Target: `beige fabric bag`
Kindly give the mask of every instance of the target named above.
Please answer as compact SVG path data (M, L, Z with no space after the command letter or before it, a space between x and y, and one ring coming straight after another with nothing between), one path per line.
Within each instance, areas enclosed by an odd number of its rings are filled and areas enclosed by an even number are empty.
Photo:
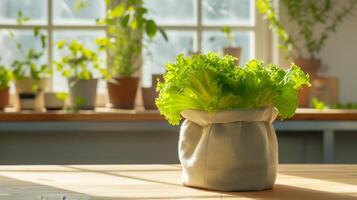
M278 157L278 148L276 135L272 123L277 115L277 111L273 108L266 109L244 110L232 110L220 112L212 114L203 111L193 110L186 110L181 113L186 120L182 124L180 132L179 151L179 157L183 168L182 179L183 185L222 191L245 191L269 189L273 187L277 175Z

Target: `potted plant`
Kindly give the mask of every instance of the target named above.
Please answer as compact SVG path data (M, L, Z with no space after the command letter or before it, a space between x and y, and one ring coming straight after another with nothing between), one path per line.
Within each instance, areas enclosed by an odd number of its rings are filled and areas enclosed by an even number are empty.
M39 28L34 28L34 37L41 41L41 50L35 50L34 48L30 48L25 51L20 43L17 43L16 46L20 52L25 52L24 57L14 61L12 64L13 71L13 75L15 80L15 86L18 99L17 107L18 109L43 110L43 94L45 89L48 84L49 78L50 73L51 75L51 69L45 64L38 64L43 56L46 48L46 44L47 36L41 33Z
M158 94L158 93L156 90L158 81L162 81L163 75L161 74L153 74L152 76L152 80L151 87L142 87L141 89L143 100L143 105L146 110L156 110L157 108L155 104L155 99L157 98Z
M260 60L251 60L243 67L236 67L235 62L236 58L229 56L221 58L219 54L210 53L206 55L195 55L190 58L179 54L175 63L167 65L167 71L162 82L158 84L159 97L155 100L159 110L172 125L178 125L184 116L185 120L181 126L179 146L179 157L183 168L182 179L184 185L202 188L224 191L237 191L260 190L272 188L277 174L278 156L276 135L272 123L277 115L282 119L290 117L294 114L297 106L297 92L305 85L309 85L309 77L298 67L294 63L287 72L274 64L266 65Z
M288 58L293 58L295 62L301 64L302 69L309 73L312 78L316 77L319 68L321 64L321 60L316 57L323 48L328 38L335 32L337 28L352 12L357 5L357 1L348 1L348 5L340 9L336 9L332 0L326 0L323 2L292 0L286 0L282 1L284 6L285 6L289 17L289 23L295 23L298 30L290 33L279 20L273 5L273 0L258 0L257 3L258 10L268 21L272 30L276 32L280 39L281 44L279 47L286 53Z
M69 94L69 102L70 106L74 107L74 106L79 108L77 109L92 110L95 108L97 92L97 88L98 78L104 78L108 79L109 75L106 69L100 67L101 61L96 52L93 51L83 46L83 44L75 40L73 40L69 43L63 40L57 43L57 48L61 50L67 47L68 53L62 57L59 61L54 62L56 69L62 73L62 76L68 78Z
M13 76L12 71L3 65L0 65L0 110L3 110L8 106L9 102L9 90L10 84L13 79Z
M146 17L148 9L143 6L143 0L124 0L114 6L110 0L106 1L108 9L104 18L96 22L99 24L107 26L108 33L107 37L103 38L97 40L97 44L103 49L106 49L108 54L109 62L108 61L110 75L112 76L111 80L107 82L107 86L109 98L110 106L114 108L133 109L139 81L139 77L135 77L135 73L140 69L141 65L142 42L144 37L146 36L150 39L154 38L157 31L161 32L165 39L167 38L163 30L157 26L153 20Z
M233 34L232 33L231 28L228 26L226 26L221 29L221 30L224 34L227 41L227 46L223 47L223 54L226 55L230 55L239 59L236 60L236 64L239 64L239 61L241 57L242 52L242 48L235 45L234 38Z
M289 19L289 24L295 24L296 30L292 31L288 31L280 21L274 8L273 0L257 0L257 6L258 10L268 21L271 29L279 35L280 43L279 48L285 52L288 59L292 58L297 65L301 66L302 69L309 74L313 81L317 76L318 71L321 65L321 60L317 56L323 48L327 40L336 30L339 25L350 15L357 5L357 1L352 0L348 1L348 5L340 9L337 9L332 0L318 1L285 0L281 1L286 8ZM308 107L310 93L309 88L305 88L300 95L299 104L303 107Z

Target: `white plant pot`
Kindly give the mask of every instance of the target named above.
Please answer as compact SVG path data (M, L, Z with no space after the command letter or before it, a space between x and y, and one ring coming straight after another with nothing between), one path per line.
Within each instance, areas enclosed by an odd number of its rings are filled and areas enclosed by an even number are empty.
M42 111L44 107L44 92L47 88L49 85L49 79L47 78L42 78L36 83L36 81L30 77L26 77L21 79L15 80L15 86L17 97L15 103L15 108L18 110L31 110ZM36 89L32 86L36 85L34 84L37 84L37 89Z
M38 100L38 94L34 93L22 93L18 95L18 106L19 104L18 110L36 110L40 111L39 107L38 109L37 107L37 103L36 103Z
M223 50L224 55L230 55L237 58L239 59L236 61L236 65L239 65L242 53L242 48L240 47L224 47Z
M60 110L64 108L65 102L64 101L57 98L57 93L53 92L46 92L44 95L44 103L46 110Z
M92 110L94 109L96 104L97 90L98 79L82 80L72 78L68 80L69 90L69 103L71 107L74 107L83 110ZM80 104L77 102L81 100L80 99L84 101Z
M186 120L182 124L180 132L179 151L179 157L183 168L182 181L183 185L222 191L250 191L270 189L273 187L277 175L278 159L278 148L276 135L272 123L277 115L277 111L272 108L267 109L245 110L231 110L219 112L215 114L211 114L207 112L195 110L186 110L181 113Z

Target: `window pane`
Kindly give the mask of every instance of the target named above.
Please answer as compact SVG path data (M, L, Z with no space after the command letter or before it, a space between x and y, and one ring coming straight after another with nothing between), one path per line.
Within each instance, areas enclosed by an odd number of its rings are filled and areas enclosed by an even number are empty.
M39 38L35 38L33 31L29 30L0 30L0 47L1 45L0 51L1 59L2 57L1 63L9 67L15 60L23 60L29 48L32 48L37 51L41 51L42 49L41 42ZM47 51L45 48L44 54L37 63L39 65L47 63ZM17 47L17 43L21 45L21 50ZM46 32L41 32L44 33Z
M151 74L161 74L165 72L165 66L168 61L173 61L177 55L182 53L186 55L193 50L193 46L195 38L195 32L179 31L166 31L170 41L166 42L159 34L156 40L152 43L148 44L143 53L144 57L143 74L143 87L151 87Z
M251 9L253 5L253 0L202 0L203 5L203 23L207 25L245 25L253 23L252 14L253 9Z
M61 24L95 24L95 20L104 16L106 8L104 0L77 1L78 2L83 2L82 6L76 6L76 1L77 0L53 0L53 9L54 23Z
M42 50L41 42L40 39L34 37L33 31L29 30L0 30L0 55L1 59L0 63L10 68L12 64L15 60L23 61L25 57L27 51L32 47L37 52ZM47 63L47 49L43 50L44 54L38 61L35 61L36 64L41 65ZM10 90L11 92L15 91L13 85ZM17 44L21 44L21 49L17 48ZM44 34L46 32L41 32Z
M245 63L254 56L253 53L253 47L254 41L253 43L254 36L253 32L233 32L234 36L234 46L238 46L242 47L242 53L241 58L239 63L242 65ZM207 32L209 31L203 33L203 51L206 53L210 51L215 52L219 52L222 56L223 52L223 47L228 45L227 39L224 37L223 33L219 32Z
M65 40L69 42L72 40L76 40L82 42L85 47L95 51L97 51L97 47L94 42L94 38L101 37L105 36L105 31L82 31L75 30L71 31L55 31L54 34L54 61L58 60L63 56L69 52L64 50L59 50L57 49L55 44L59 41L61 40ZM53 90L56 91L68 91L68 87L67 80L61 76L60 72L55 71L54 69L53 76ZM102 94L105 90L104 91L105 86L103 81L99 81L98 92ZM104 68L106 67L105 58L105 54L103 51L100 55L100 56L103 61L102 67ZM96 73L94 75L95 77L99 75L100 74Z
M181 1L175 0L148 0L144 2L146 3L146 5L149 9L149 11L151 15L155 20L158 24L173 24L177 25L188 24L194 24L196 18L194 12L195 14L195 0L179 0Z
M16 23L16 20L18 11L22 11L25 17L29 17L31 20L31 22L40 23L46 23L47 15L47 0L1 0L0 3L0 21L3 23Z

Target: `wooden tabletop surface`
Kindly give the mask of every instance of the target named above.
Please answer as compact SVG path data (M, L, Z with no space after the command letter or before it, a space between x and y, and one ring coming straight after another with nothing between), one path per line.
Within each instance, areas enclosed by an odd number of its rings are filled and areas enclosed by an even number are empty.
M38 112L30 111L25 111L17 112L13 110L9 109L5 112L0 112L0 122L15 121L35 121L33 122L40 121L165 121L164 116L160 115L158 111L154 110L148 111L124 110L119 110L104 108L97 108L96 111L83 111L72 113L61 111ZM295 121L304 120L338 120L336 121L344 120L348 120L357 121L357 110L347 110L331 109L322 111L314 109L298 109L295 114L290 120L297 120Z
M182 186L180 182L181 169L179 165L88 165L78 166L62 165L60 166L0 166L0 200L38 200L42 196L48 200L60 200L61 195L65 195L69 200L105 200L138 199L146 200L161 199L224 199L241 200L264 199L279 200L281 199L318 200L342 199L347 200L357 199L357 165L279 165L279 174L274 189L270 190L255 192L218 192L192 188Z

